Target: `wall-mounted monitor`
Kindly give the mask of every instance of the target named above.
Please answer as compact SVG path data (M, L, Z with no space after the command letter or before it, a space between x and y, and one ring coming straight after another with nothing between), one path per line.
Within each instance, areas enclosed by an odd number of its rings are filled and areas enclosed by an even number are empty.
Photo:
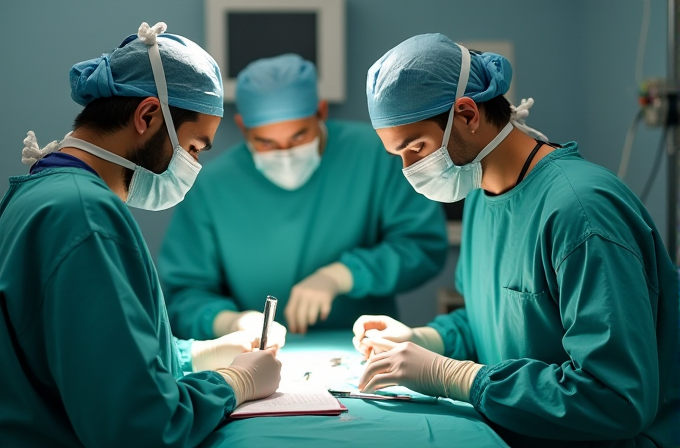
M234 101L236 75L249 63L260 58L271 57L286 53L295 53L316 64L320 98L333 102L342 102L345 98L346 57L345 52L345 0L205 0L206 42L207 51L214 57L222 71L225 101Z

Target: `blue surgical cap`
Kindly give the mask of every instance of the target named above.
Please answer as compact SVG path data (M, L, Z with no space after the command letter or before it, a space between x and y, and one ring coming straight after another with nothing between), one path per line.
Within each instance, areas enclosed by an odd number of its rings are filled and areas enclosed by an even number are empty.
M111 52L98 58L78 63L70 70L71 97L74 101L83 106L98 98L117 96L138 97L158 97L148 52L148 46L135 35L131 35L122 42L120 46ZM159 34L157 40L166 80L170 105L175 107L209 115L223 117L223 91L221 74L218 65L208 53L195 43L181 36L170 34Z
M249 64L237 75L236 92L236 106L243 119L244 127L251 128L271 123L297 119L311 116L315 114L318 108L317 75L314 64L294 54L285 54L276 57L260 59Z
M412 37L390 50L369 68L367 78L367 97L369 113L373 127L377 129L402 125L420 121L450 110L454 102L461 65L461 50L456 44L442 34L425 34ZM464 95L479 103L506 93L510 85L512 74L512 69L507 59L494 53L475 53L471 51L471 64L469 78Z

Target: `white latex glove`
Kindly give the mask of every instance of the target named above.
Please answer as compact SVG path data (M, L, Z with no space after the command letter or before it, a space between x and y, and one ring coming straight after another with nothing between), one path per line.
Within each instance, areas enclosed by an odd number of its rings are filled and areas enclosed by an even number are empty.
M272 394L278 389L281 377L280 373L281 369L281 362L274 355L274 350L269 349L265 350L241 354L235 357L231 365L227 368L217 370L234 390L237 406L247 401L264 398Z
M318 270L303 280L292 288L289 300L284 312L290 330L294 333L306 333L308 326L315 325L318 319L325 320L331 311L333 300L339 295L349 292L353 285L353 278L351 272L344 264L337 262Z
M259 346L259 341L262 333L263 323L263 313L256 311L235 312L233 311L222 311L216 317L213 324L213 330L216 336L226 335L234 332L243 331L257 338L257 342L256 346ZM284 346L287 332L286 328L282 325L274 321L270 327L267 340L267 348L274 347L280 348Z
M237 355L242 353L251 351L258 346L258 338L247 332L239 331L221 337L217 339L202 341L197 340L193 342L191 348L193 371L215 370L229 366Z
M396 343L383 339L365 339L365 343L380 346L384 349L390 347L390 349L378 354L371 355L359 383L359 390L369 393L381 388L397 385L403 386L426 395L451 398L462 401L468 401L471 387L476 376L482 365L469 361L458 361L432 352L411 342Z
M382 338L397 343L410 341L438 354L444 354L444 344L442 338L436 330L430 327L421 327L411 328L400 322L388 316L380 315L363 315L357 319L353 326L353 344L356 349L363 354L367 359L372 351L379 353L385 350L376 345L367 345L363 343L364 338Z

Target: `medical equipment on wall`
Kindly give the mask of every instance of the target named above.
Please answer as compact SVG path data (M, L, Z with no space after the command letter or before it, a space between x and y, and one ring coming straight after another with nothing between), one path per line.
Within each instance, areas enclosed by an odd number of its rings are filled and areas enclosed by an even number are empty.
M680 0L668 0L668 31L667 52L668 69L667 78L656 78L642 79L642 64L650 17L651 0L643 0L643 14L636 65L636 81L639 86L638 96L640 107L627 133L618 172L618 176L623 180L626 175L636 131L642 120L649 127L662 127L662 131L652 168L639 195L643 203L647 200L653 184L657 177L664 154L667 158L667 232L666 243L672 258L676 265L680 265L680 203L680 159L679 155L680 149L680 30Z

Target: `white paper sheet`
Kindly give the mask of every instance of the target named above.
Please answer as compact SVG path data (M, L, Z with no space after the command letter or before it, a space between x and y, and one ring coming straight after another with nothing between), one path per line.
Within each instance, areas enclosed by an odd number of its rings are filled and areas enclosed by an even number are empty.
M282 381L276 393L266 398L245 403L240 406L231 414L232 419L244 416L267 415L300 415L327 412L331 413L335 412L340 413L345 409L336 398L331 395L323 385L311 382L302 382Z

